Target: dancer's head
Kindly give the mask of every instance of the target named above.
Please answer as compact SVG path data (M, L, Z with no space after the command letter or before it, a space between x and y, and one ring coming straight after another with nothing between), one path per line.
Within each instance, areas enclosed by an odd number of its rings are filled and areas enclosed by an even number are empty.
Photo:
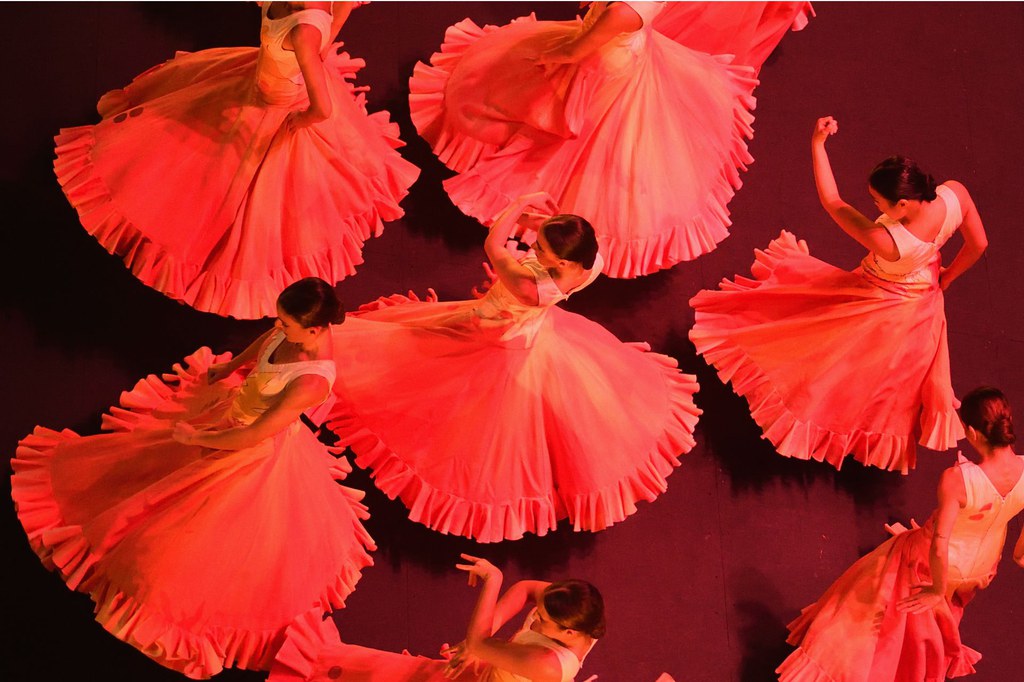
M571 640L575 638L586 639L597 639L605 635L605 619L603 598L595 586L581 580L566 580L552 583L545 588L537 605L537 618L532 629L559 641Z
M892 156L879 163L869 174L869 192L879 209L891 217L890 211L899 210L910 202L931 201L936 198L936 183L932 176L922 171L914 161L902 156Z
M586 219L572 214L558 214L549 218L542 224L533 248L538 260L547 267L554 267L561 262L576 263L588 270L593 267L598 251L598 245L594 229Z
M1012 415L1009 403L1004 394L998 389L991 387L980 387L973 390L963 398L959 411L960 418L968 430L968 437L972 436L970 429L974 431L976 435L981 436L987 444L993 447L1002 447L1015 443Z
M331 324L339 324L344 321L345 313L343 306L334 289L324 280L314 277L309 277L297 281L287 287L282 291L277 300L278 318L276 326L284 332L289 341L299 342L310 336L315 336Z

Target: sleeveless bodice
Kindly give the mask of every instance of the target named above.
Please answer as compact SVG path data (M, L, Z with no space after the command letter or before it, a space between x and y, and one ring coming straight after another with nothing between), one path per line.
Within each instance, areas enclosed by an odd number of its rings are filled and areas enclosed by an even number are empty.
M622 60L621 67L633 62L633 58L643 50L653 29L653 18L662 11L667 3L663 2L626 2L643 20L643 25L638 31L624 32L613 38L596 50L597 57L601 59L605 66L614 69L616 60ZM605 2L594 2L584 18L581 27L581 31L587 31L607 9L611 3Z
M276 332L268 341L261 352L257 362L242 384L229 412L230 419L237 424L249 425L274 404L275 399L293 379L306 374L322 375L332 387L336 376L336 366L332 360L303 361L277 364L269 362L273 353L285 338L283 332ZM325 401L330 397L327 393Z
M600 273L603 262L599 254L586 281L568 293L562 292L552 278L545 267L539 262L531 251L521 262L533 275L538 291L538 305L531 305L521 302L500 280L496 281L473 311L482 326L500 325L504 329L500 339L506 342L519 337L529 346L547 309L592 283Z
M521 628L509 641L516 643L542 646L554 652L558 657L561 668L561 675L560 682L572 682L582 665L582 661L569 649L557 642L531 629L532 624L536 618L536 609L532 609L527 616ZM485 682L531 682L528 678L502 670L492 668Z
M877 219L876 223L883 225L892 237L900 253L899 260L887 261L870 252L861 263L864 272L878 279L903 285L913 289L932 289L938 286L940 259L939 250L958 228L961 222L961 208L955 192L943 184L936 188L937 197L941 198L946 208L945 218L939 231L932 241L921 240L908 231L902 224L884 215Z
M1001 496L983 470L978 465L961 457L958 466L964 480L967 504L958 513L951 534L949 544L949 582L951 590L964 582L982 588L986 587L995 575L1006 537L1008 522L1024 508L1024 474L1005 497Z
M309 24L317 29L321 36L319 51L323 51L331 39L330 31L332 20L331 14L319 9L309 9L297 11L278 19L271 19L268 15L269 2L264 2L262 8L261 36L257 69L257 85L265 100L270 104L286 105L305 96L304 81L294 51L284 48L283 43L293 28L300 24Z

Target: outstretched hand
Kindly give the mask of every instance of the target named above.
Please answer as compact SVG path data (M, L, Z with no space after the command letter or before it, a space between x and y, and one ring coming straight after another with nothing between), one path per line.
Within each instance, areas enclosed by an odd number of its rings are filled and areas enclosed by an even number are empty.
M489 262L483 262L482 264L486 277L480 284L473 286L471 293L474 298L479 299L484 297L498 279L497 274Z
M450 646L446 644L442 646L441 655L447 662L443 672L445 679L456 679L471 666L474 673L479 673L480 658L468 653L465 640L453 646Z
M559 209L558 205L554 199L548 192L541 191L521 195L514 202L519 208L521 213L530 213L527 209L535 209L534 212L543 214L550 216L558 213Z
M937 608L948 607L944 594L939 593L935 591L933 585L920 585L913 588L911 595L897 602L897 609L901 612L913 614L923 613Z
M463 564L456 564L456 568L468 572L468 585L472 587L476 586L479 581L486 582L494 578L500 578L502 574L501 570L484 558L477 557L463 553L459 556L468 562Z
M910 521L911 526L909 529L900 522L897 522L893 524L884 524L885 530L894 536L913 530L920 528L920 525L912 517Z
M831 115L817 119L812 136L812 143L823 143L831 135L838 134L838 122Z
M185 421L180 421L175 424L172 436L174 440L185 445L194 445L193 439L197 432L197 429L189 423Z

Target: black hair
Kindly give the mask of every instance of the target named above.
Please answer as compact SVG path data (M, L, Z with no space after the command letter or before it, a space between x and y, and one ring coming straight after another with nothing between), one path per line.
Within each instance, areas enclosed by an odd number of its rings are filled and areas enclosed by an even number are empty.
M972 427L984 436L992 446L1005 446L1015 442L1012 415L1009 403L1005 396L1000 390L993 387L983 386L973 390L965 396L959 409L960 416L965 425Z
M596 639L604 636L606 629L603 597L594 585L582 580L571 579L552 583L543 591L541 599L547 613L555 623L563 628L576 630Z
M927 201L936 199L936 182L932 176L923 172L913 160L897 155L888 158L878 164L869 174L869 185L880 195L895 205L900 199Z
M322 279L315 277L307 277L293 283L284 289L278 297L277 302L281 309L305 328L316 327L342 323L345 318L344 308L333 287Z
M541 229L554 254L560 258L579 263L585 269L592 269L598 252L598 245L595 232L591 224L584 218L571 214L558 214L547 219L542 225Z

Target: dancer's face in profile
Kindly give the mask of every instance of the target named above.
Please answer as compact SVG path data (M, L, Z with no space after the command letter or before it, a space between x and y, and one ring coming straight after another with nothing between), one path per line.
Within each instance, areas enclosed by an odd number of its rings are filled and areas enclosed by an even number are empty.
M314 327L304 327L293 317L287 313L278 304L277 311L277 318L275 322L275 328L283 332L287 341L300 344L307 341L316 335L318 328Z
M534 243L532 247L539 263L547 268L556 268L565 263L565 260L557 256L552 250L542 228L538 233L537 239Z
M897 222L906 216L907 200L902 199L893 204L869 185L868 190L877 208L888 217Z
M542 599L537 602L537 610L536 617L531 626L531 630L555 640L565 639L566 635L575 631L564 628L553 621L545 609Z

